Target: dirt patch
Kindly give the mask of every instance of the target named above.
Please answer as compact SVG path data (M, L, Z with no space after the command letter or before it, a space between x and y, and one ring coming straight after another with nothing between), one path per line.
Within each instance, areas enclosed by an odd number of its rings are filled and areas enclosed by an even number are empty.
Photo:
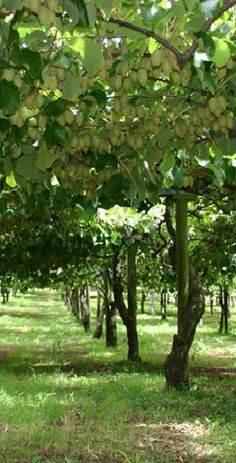
M203 437L208 436L211 432L211 428L201 425L197 425L188 422L180 423L175 423L166 422L162 423L153 423L149 424L145 423L136 423L134 427L140 429L140 437L137 442L137 446L141 452L145 454L149 449L150 451L167 459L160 460L166 463L171 461L171 463L188 463L194 458L195 463L203 463L208 462L217 463L216 455L219 456L219 449L215 448L211 451L205 446L198 441Z

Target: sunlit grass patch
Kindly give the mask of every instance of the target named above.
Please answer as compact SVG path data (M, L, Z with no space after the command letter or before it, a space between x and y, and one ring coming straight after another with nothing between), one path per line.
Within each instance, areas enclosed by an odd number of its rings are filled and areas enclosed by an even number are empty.
M44 291L17 297L1 308L4 314L0 315L0 372L1 376L0 397L0 463L7 463L151 463L235 463L235 418L236 414L235 395L236 385L233 367L235 360L235 314L230 318L231 332L230 336L219 336L217 331L219 313L212 315L206 314L203 325L199 326L195 341L189 357L194 368L191 377L192 387L190 391L181 393L165 390L161 366L171 347L172 337L176 328L176 309L171 305L166 322L158 316L138 315L138 326L140 342L140 352L143 362L136 364L126 363L127 347L126 332L118 317L118 347L106 349L104 336L99 340L91 338L95 322L93 315L91 333L84 333L82 327L64 306L58 295ZM92 307L95 314L95 300Z

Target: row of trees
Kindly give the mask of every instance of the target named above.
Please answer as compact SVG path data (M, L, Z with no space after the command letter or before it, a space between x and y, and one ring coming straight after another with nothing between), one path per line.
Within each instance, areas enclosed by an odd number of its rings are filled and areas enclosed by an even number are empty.
M45 208L45 204L50 197L48 190L39 190L22 204L21 198L16 201L15 192L2 194L1 207L1 251L3 257L0 268L3 282L8 275L8 287L11 281L20 281L31 286L52 286L63 291L65 301L76 317L81 319L85 330L89 330L90 324L88 285L99 289L99 299L95 337L101 337L104 317L106 321L106 345L116 345L116 311L118 311L127 330L128 350L128 359L134 361L140 360L136 321L137 307L137 286L141 287L143 295L148 294L153 290L162 294L163 317L166 305L165 296L167 291L174 293L176 286L176 232L172 222L174 209L169 200L167 205L162 204L149 208L144 212L138 212L131 208L122 208L117 206L109 210L99 209L96 213L82 207L62 193L61 188L55 187L53 206ZM205 295L213 290L218 284L222 289L222 296L220 300L222 307L222 331L224 321L228 331L227 318L228 311L227 294L235 275L235 253L232 230L234 226L234 215L231 211L228 215L217 212L216 206L201 199L192 204L189 212L191 265L190 270L190 292L191 296L188 316L179 312L177 324L185 337L185 346L174 346L165 364L167 382L171 385L172 377L176 386L188 383L187 357L194 337L196 325L195 318L197 314L198 322L203 315ZM185 362L180 363L174 358L177 347L179 351L184 348L186 355ZM179 380L177 367L185 376ZM224 240L222 243L222 226L224 230ZM199 260L202 251L205 255ZM172 364L176 370L171 372Z
M213 215L222 211L234 221L236 178L235 163L236 140L235 113L235 0L200 1L162 0L157 5L151 0L139 3L134 0L52 0L48 2L25 0L1 0L0 23L0 163L3 191L7 184L21 200L21 205L17 204L18 225L14 225L10 213L6 244L2 242L2 275L10 268L32 278L40 272L41 284L61 280L57 269L68 267L68 273L86 273L82 268L88 253L86 243L93 249L92 262L99 247L94 246L94 236L86 233L87 226L78 219L78 210L89 213L99 207L109 208L117 204L145 211L152 205L165 203L163 214L166 230L157 224L158 232L151 230L152 240L156 243L153 268L158 264L157 279L170 280L163 277L168 268L173 277L177 272L178 310L178 327L171 354L166 363L167 385L179 387L188 383L188 353L198 323L204 310L203 283L210 286L213 273L222 277L222 285L226 288L231 280L234 264L231 251L226 266L217 251L206 269L206 256L195 225L191 230L190 263L188 247L188 208L203 228L211 204L204 245L209 250L219 233L215 235ZM135 339L135 294L131 291L126 305L123 298L121 269L125 254L129 255L127 262L131 267L128 278L136 279L132 269L137 243L132 234L122 238L122 245L115 240L109 247L108 261L114 288L114 298L130 336ZM72 234L69 249L66 244L67 234L68 207ZM53 209L53 224L57 223L60 231L55 234L48 212L48 203ZM34 213L25 211L28 196L32 198ZM57 204L61 200L61 212L58 219ZM3 215L8 203L4 195ZM229 249L235 245L229 239ZM34 228L40 222L39 231ZM68 206L63 213L63 204ZM212 237L207 233L212 228Z

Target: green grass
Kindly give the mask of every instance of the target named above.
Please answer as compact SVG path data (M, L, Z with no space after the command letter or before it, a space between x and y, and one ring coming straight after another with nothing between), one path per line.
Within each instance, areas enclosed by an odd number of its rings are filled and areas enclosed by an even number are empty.
M175 331L176 315L174 308L170 307L167 321L161 321L159 316L139 315L140 352L144 362L133 365L125 361L127 352L125 328L119 323L118 329L119 345L115 348L105 348L104 339L96 340L86 333L65 307L55 292L40 291L12 298L8 304L0 307L0 463L191 463L235 463L236 445L236 317L234 311L230 320L231 335L219 336L217 332L219 314L205 314L203 325L199 328L190 356L192 368L191 376L192 386L189 392L166 391L161 366L171 346L172 336Z

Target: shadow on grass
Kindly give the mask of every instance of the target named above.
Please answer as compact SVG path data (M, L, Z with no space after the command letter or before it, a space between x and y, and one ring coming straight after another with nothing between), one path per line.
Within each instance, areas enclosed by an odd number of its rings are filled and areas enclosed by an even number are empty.
M0 317L5 316L7 316L15 318L26 318L30 319L35 318L54 318L54 315L50 313L50 314L40 312L36 311L35 312L31 311L27 312L28 311L22 311L4 310L0 310Z

